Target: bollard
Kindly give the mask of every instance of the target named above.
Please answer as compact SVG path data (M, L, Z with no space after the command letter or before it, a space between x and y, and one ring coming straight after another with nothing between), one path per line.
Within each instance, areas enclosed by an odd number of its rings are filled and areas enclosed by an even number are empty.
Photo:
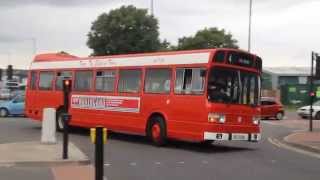
M90 129L91 142L95 144L95 180L103 180L104 172L103 168L104 166L104 144L106 143L107 137L107 129L100 126L98 126L98 127Z
M69 124L71 117L72 116L67 113L62 113L64 114L61 114L64 125L63 132L63 151L62 155L63 154L62 158L64 159L68 159L68 149L69 135L68 137L69 133Z

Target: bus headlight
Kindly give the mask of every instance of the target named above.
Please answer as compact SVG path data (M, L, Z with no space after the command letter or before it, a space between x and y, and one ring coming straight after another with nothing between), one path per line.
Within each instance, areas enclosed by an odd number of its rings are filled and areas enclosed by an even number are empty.
M225 123L225 121L226 119L224 114L214 113L209 113L208 116L208 122L211 123L216 123L214 122L219 123L223 123L221 124Z
M259 125L260 123L260 117L258 116L253 116L252 119L253 124L255 125Z

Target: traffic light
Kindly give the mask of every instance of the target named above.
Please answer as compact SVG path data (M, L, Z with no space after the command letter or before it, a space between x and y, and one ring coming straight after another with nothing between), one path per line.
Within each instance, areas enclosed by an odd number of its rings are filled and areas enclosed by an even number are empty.
M70 79L67 79L63 80L63 91L68 93L71 92L71 87L72 81Z
M6 75L7 73L7 80L12 80L13 76L13 66L12 65L8 65Z

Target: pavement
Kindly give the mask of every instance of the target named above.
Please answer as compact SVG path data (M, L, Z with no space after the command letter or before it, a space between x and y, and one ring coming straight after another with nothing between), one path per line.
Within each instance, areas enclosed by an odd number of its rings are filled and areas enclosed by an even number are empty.
M313 120L313 130L311 133L309 130L309 125L310 121L306 119L301 119L301 118L297 116L295 112L288 112L288 113L285 119L280 121L265 121L265 124L266 123L278 126L282 126L291 129L290 133L285 134L278 137L277 140L285 144L311 153L316 153L319 157L320 155L320 120Z
M292 133L289 135L283 138L284 142L285 142L288 144L298 148L315 153L319 153L320 155L320 131L316 131L318 132L298 132Z
M53 144L43 144L38 141L32 141L28 142L20 142L0 144L0 155L1 153L0 162L0 166L4 166L6 167L13 166L17 167L18 166L48 166L71 165L78 165L89 164L90 161L86 155L72 143L69 143L68 148L68 159L62 159L62 143L60 142ZM27 152L33 152L31 153L25 153Z

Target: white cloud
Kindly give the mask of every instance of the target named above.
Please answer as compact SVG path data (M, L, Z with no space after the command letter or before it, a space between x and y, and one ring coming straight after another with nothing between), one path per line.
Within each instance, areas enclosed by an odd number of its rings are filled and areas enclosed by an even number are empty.
M87 35L92 22L100 14L124 5L132 4L140 8L149 8L150 0L97 0L93 1L81 0L64 1L60 0L30 0L24 1L12 0L0 2L0 20L1 24L0 33L0 66L7 66L8 54L11 54L11 62L17 67L27 67L32 58L33 46L31 38L37 38L37 53L48 52L66 51L76 55L87 56L92 52L86 45ZM320 36L318 32L320 26L317 22L320 16L318 9L320 3L315 0L302 1L298 0L253 0L252 51L263 57L265 66L304 66L309 65L311 50L320 50L319 40ZM239 44L242 49L247 49L248 23L248 0L201 0L197 1L191 0L154 0L155 8L155 15L159 20L161 38L176 44L178 37L190 35L203 28L215 26L225 29L233 34L235 38L239 40Z

